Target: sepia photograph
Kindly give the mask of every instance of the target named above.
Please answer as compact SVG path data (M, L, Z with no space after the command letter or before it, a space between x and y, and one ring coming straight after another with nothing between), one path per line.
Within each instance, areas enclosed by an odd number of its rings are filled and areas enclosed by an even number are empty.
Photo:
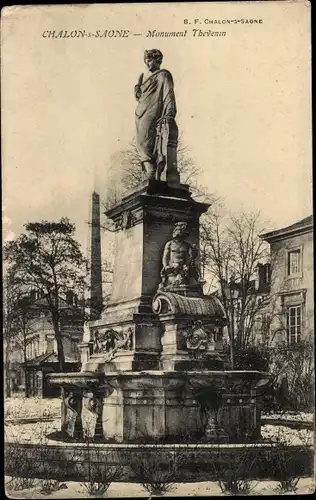
M315 491L314 255L313 250L311 49L311 5L307 0L267 1L109 3L7 6L1 10L1 129L2 151L4 487L8 499L131 498L214 496L309 495Z

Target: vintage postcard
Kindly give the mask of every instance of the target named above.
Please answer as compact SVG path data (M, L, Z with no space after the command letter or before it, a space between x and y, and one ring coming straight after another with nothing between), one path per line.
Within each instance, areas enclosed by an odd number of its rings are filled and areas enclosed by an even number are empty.
M294 1L31 5L8 6L1 10L1 62L3 233L5 491L9 498L59 498L308 494L314 492L314 322L311 79L311 9L309 1Z

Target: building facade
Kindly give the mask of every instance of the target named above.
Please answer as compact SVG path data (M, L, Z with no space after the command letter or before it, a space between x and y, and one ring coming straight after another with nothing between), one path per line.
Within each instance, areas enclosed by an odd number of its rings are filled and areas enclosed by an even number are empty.
M29 395L43 397L56 396L56 390L46 383L46 374L59 371L59 366L57 354L57 345L50 313L47 307L46 300L33 294L32 313L27 325L27 333L24 339L20 337L15 341L16 345L11 347L11 358L12 390L25 390L25 384L29 389ZM83 319L82 308L78 304L75 295L70 292L66 299L60 298L62 313L60 321L66 368L67 371L80 371L80 353L79 346L83 336Z
M313 216L309 216L289 226L261 235L262 238L270 244L271 269L270 310L271 319L270 336L273 343L286 342L289 346L298 343L304 339L311 338L314 333L314 294L313 271Z

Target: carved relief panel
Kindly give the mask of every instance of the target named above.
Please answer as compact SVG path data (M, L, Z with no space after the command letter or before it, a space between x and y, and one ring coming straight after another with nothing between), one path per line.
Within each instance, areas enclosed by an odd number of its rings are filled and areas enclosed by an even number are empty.
M104 331L96 331L94 338L94 353L101 353L106 355L107 360L111 360L119 350L131 350L133 347L133 330L130 326L127 330L117 331L113 329L108 329Z

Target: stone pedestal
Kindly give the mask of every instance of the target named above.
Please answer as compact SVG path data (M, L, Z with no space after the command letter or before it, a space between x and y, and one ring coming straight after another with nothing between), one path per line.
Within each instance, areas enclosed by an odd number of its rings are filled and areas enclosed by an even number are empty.
M101 319L90 323L91 339L93 343L97 334L102 335L111 330L120 335L128 330L132 330L133 341L131 347L120 346L112 356L107 356L110 349L104 348L105 360L115 365L118 370L158 369L160 365L161 341L162 327L158 317L152 312L152 301L161 280L161 259L165 244L171 237L175 222L187 222L191 227L190 240L191 244L199 245L199 216L208 209L209 205L192 200L187 186L175 182L173 186L162 181L146 181L129 193L116 205L105 213L114 223L116 228L115 241L115 260L112 293L109 303ZM107 370L106 366L99 366L100 355L94 351L85 369Z
M125 309L130 302L132 307L136 307L133 312L152 312L151 301L160 283L161 259L164 245L171 237L174 224L181 221L188 222L192 228L190 238L192 244L199 244L199 216L208 209L209 205L196 202L191 198L187 186L181 184L174 188L163 182L152 181L148 184L142 185L130 195L123 198L121 202L108 211L106 215L113 220L117 227L116 236L115 262L112 294L106 315L110 314L112 308L117 304L121 305L125 304Z

